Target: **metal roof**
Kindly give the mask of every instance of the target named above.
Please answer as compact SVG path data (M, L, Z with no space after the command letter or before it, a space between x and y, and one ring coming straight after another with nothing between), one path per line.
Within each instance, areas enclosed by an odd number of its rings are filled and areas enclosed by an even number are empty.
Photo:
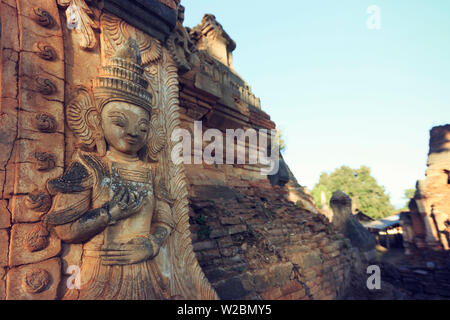
M382 230L400 224L400 214L395 214L397 215L394 215L377 220L368 222L367 223L363 223L363 226L369 229L375 229Z

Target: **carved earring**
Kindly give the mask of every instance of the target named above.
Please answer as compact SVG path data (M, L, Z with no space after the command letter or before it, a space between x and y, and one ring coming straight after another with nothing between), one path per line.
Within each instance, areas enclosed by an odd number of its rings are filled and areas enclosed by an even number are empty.
M103 135L101 136L95 137L96 146L97 148L97 152L100 156L104 156L106 153L106 143L104 138Z
M106 153L106 143L102 128L102 122L100 116L98 112L96 112L96 113L92 115L92 121L95 129L94 134L94 139L97 150L97 152L100 156L104 156Z
M103 136L99 137L96 137L96 141L97 153L101 156L105 156L106 152L106 144L105 140Z

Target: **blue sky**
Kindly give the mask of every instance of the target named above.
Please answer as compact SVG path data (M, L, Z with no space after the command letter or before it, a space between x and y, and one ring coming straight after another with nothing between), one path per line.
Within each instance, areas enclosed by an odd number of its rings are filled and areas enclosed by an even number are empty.
M345 164L352 167L369 166L378 182L386 188L396 206L404 205L403 190L415 187L416 180L424 178L428 149L429 130L432 126L450 123L450 0L316 0L312 1L292 0L279 1L259 0L181 0L186 9L185 25L192 27L200 22L204 13L212 13L238 45L233 55L235 69L251 86L255 94L261 98L262 109L267 112L282 130L287 144L285 159L301 184L311 189L318 180L322 171L330 171ZM381 9L381 30L368 30L366 23L370 16L366 10L372 4Z

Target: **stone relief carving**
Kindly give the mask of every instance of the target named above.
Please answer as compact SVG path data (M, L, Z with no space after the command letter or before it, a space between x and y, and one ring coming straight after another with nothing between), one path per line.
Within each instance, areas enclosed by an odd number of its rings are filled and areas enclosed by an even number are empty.
M41 132L46 133L53 133L56 131L57 127L56 121L54 117L52 115L45 113L37 113L35 117L35 125L37 129Z
M80 86L74 92L75 97L68 103L66 114L68 124L71 129L77 136L82 148L92 150L96 147L99 154L103 156L106 152L106 147L103 132L98 129L101 123L101 119L95 106L93 97L87 88Z
M67 123L78 139L80 147L74 154L71 164L61 177L49 181L47 189L54 197L52 207L43 220L47 228L68 244L83 244L83 252L81 264L81 286L79 290L66 290L65 299L157 299L186 298L213 299L217 297L200 269L192 249L187 212L187 195L182 166L173 165L169 159L172 142L167 137L178 125L176 68L158 41L148 37L111 16L105 15L102 45L104 49L102 66L91 90L81 86L76 88L74 97L66 107ZM30 239L42 239L36 235L30 235Z
M50 95L54 94L57 90L56 86L55 85L51 80L46 78L39 77L37 78L36 79L37 91L44 95Z
M34 294L39 293L45 290L49 284L50 282L50 275L46 270L38 268L36 268L26 273L23 279L23 286L25 290L29 293L33 293Z
M175 29L170 36L167 41L167 47L177 66L180 73L184 73L192 69L192 64L196 65L200 65L200 60L196 54L198 51L195 45L191 39L187 30L183 25L184 19L184 13L185 9L181 4L178 8L178 18L177 23Z
M90 9L84 0L58 0L58 5L62 7L66 7L66 16L68 25L80 35L80 44L81 48L85 49L90 50L95 48L97 43L96 37L93 29L99 29L98 24L93 17L94 15L93 11Z
M44 213L48 211L50 208L52 203L51 200L50 196L46 193L41 191L35 191L27 195L25 202L27 208L33 211L38 212Z
M128 34L138 39L139 48L149 52L148 59L142 58L142 65L145 71L144 75L152 89L154 102L152 113L150 138L147 150L149 161L157 161L161 174L159 182L155 182L155 186L167 186L159 188L161 193L167 200L172 210L172 218L175 223L175 230L167 240L166 261L159 261L167 267L166 271L171 272L170 287L172 298L181 297L191 299L216 299L217 295L205 277L194 254L190 237L187 193L184 169L182 165L174 165L170 159L171 151L175 144L170 138L173 131L180 125L178 99L179 91L177 77L177 69L165 48L161 50L161 55L158 54L160 46L159 42L136 29L105 13L101 18L102 24L102 47L114 49L109 52L102 53L104 60L122 43ZM145 43L153 43L153 46L144 46ZM155 258L161 259L161 255Z
M39 41L34 45L36 54L41 58L45 60L52 61L56 59L57 55L54 48L50 45L44 42Z
M146 35L146 34L131 26L122 20L110 14L103 14L101 18L103 40L103 61L112 55L114 51L130 37L136 39L141 54L142 66L146 72L143 75L150 84L150 88L156 87L158 82L158 73L155 67L156 63L162 59L162 47L159 41ZM150 122L151 128L150 133L149 144L147 150L150 161L157 161L156 155L163 149L166 144L166 131L163 125L163 119L161 119L162 114L159 107L160 102L158 101L159 95L153 95L153 114Z
M94 84L94 97L82 93L82 100L68 105L68 126L85 142L97 144L97 153L79 151L75 154L72 164L62 177L49 181L49 189L55 196L53 207L43 221L66 243L83 243L83 256L81 268L82 284L77 299L154 299L169 298L162 271L154 260L174 226L167 201L158 197L157 188L153 182L155 175L146 158L146 149L152 109L152 96L146 89L148 83L143 77L140 53L136 40L130 38L102 68ZM99 142L102 136L99 131L103 131L104 143ZM134 284L138 280L141 287Z
M103 14L101 18L101 23L104 40L104 56L108 57L111 56L116 48L124 43L131 37L137 41L141 55L141 64L144 69L152 63L154 63L161 58L162 51L162 47L159 41L148 36L144 33L131 26L122 20L110 14Z
M2 164L8 170L2 174L2 205L6 208L0 215L0 266L6 268L0 279L1 299L56 299L60 298L89 299L152 299L157 298L216 299L217 295L204 276L193 251L189 228L187 191L183 166L173 164L169 159L174 143L169 139L174 130L179 127L178 84L177 68L165 47L157 40L108 14L100 15L101 10L86 7L91 1L29 1L17 0L17 9L7 5L1 13L3 23L7 21L14 36L4 40L19 40L4 47L14 48L14 56L4 64L3 75L13 79L14 91L2 86L2 104L15 118L3 123L12 129L11 142L18 137L17 150L5 151L12 154ZM81 29L66 31L67 26L60 23L64 13L64 9L73 5L80 9L83 24ZM66 290L64 275L69 265L81 266L81 290ZM98 75L77 70L85 59L93 72L100 66ZM65 37L70 31L82 47L97 50L86 51L72 46L72 37ZM100 35L94 32L99 17L103 23ZM10 74L9 70L26 70L25 77L18 73Z
M56 159L54 155L50 153L44 152L35 152L35 157L37 161L37 170L40 171L49 171L53 169L56 165Z
M2 174L2 203L6 203L8 217L1 213L0 234L0 266L6 268L6 272L0 276L0 299L55 299L61 272L59 268L60 240L48 232L45 227L36 227L51 207L52 200L46 189L46 181L56 177L63 172L62 165L64 161L64 119L63 112L65 69L63 37L56 1L35 0L31 1L19 0L1 6L2 31L7 30L8 38L2 37L2 49L9 48L12 58L10 62L2 61L2 77L8 79L8 85L3 85L1 99L2 111L7 117L2 116L0 125L11 139L2 144L2 167L7 170ZM48 273L50 282L40 288L35 287L37 277L25 274L39 268Z
M53 28L56 24L55 20L50 13L42 8L38 7L31 9L31 11L32 17L35 19L36 23L37 23L42 26L48 28Z
M49 238L48 240L49 233L45 227L44 228L43 224L40 223L37 225L25 236L23 245L29 252L33 252L42 250L47 247L49 243Z

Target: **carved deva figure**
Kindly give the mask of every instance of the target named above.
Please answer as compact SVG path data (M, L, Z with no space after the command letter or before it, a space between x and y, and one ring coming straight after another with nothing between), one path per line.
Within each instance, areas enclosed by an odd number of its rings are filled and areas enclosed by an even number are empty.
M83 243L83 248L79 290L67 290L64 299L168 299L176 296L168 278L174 276L163 245L174 230L170 204L164 184L148 161L146 153L149 135L152 106L152 95L147 89L148 83L144 78L139 47L133 38L124 43L101 69L93 87L93 98L87 89L79 88L77 96L67 107L67 120L69 126L82 142L82 148L76 152L68 170L60 177L48 182L49 193L55 195L52 207L44 220L48 228L66 243Z

